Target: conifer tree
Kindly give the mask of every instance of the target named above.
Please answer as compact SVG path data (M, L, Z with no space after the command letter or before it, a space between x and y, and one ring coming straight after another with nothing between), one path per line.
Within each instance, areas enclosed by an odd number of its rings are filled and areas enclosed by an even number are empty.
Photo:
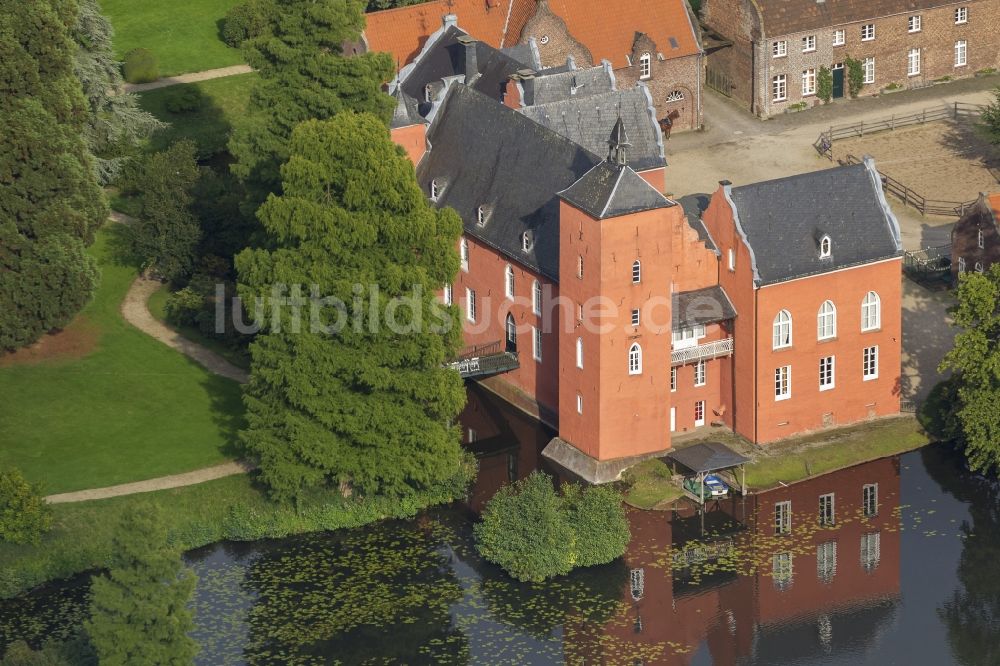
M453 211L430 208L416 182L412 165L391 142L387 127L374 115L343 112L330 121L307 121L294 130L290 146L291 158L282 168L283 195L270 197L258 213L272 249L247 250L237 257L240 296L267 324L252 346L252 373L245 395L248 425L241 438L249 456L259 463L261 477L277 500L297 499L305 489L347 483L360 492L398 496L454 478L462 468L458 432L452 424L464 403L463 384L457 373L442 366L459 346L461 334L456 308L440 306L435 293L459 270L456 246L462 223ZM300 309L301 330L294 332L295 308L279 306L271 292L275 284L301 284L307 297L313 286L325 301L316 321L334 332L315 331L308 302ZM400 298L412 296L414 307L400 307Z
M113 541L109 575L94 576L91 593L91 617L84 625L102 666L122 666L134 664L189 666L197 652L197 644L187 635L193 628L192 618L187 606L195 585L194 575L185 568L178 552L167 548L166 531L158 511L148 509L144 511L133 507L126 510Z
M80 84L73 71L73 58L76 48L69 36L76 19L76 4L71 0L39 0L31 2L4 2L0 14L0 122L0 254L0 348L13 349L35 341L45 331L65 325L90 297L98 279L95 264L83 251L108 213L104 197L95 179L92 159L81 136L86 115Z
M358 40L364 25L364 0L274 0L274 10L267 17L271 24L265 33L244 43L243 49L248 63L257 70L260 80L251 95L246 122L235 129L230 140L230 152L237 159L231 170L248 186L250 197L259 205L269 192L277 192L280 186L279 168L288 158L288 144L293 128L301 122L310 119L325 120L344 110L373 113L388 122L393 108L392 100L380 89L393 75L393 64L388 54L374 53L347 56L341 51L344 43Z

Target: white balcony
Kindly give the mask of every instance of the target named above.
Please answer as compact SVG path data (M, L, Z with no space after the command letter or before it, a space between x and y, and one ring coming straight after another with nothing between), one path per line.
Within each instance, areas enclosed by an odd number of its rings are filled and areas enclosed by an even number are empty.
M729 337L722 339L691 347L671 350L671 365L676 366L733 355L733 338Z

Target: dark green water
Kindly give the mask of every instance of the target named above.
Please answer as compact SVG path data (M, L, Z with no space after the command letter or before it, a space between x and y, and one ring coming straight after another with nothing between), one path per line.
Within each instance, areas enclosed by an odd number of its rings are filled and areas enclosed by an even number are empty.
M480 461L481 473L468 504L427 512L415 520L385 523L365 529L246 544L221 543L187 554L187 561L200 577L194 606L202 664L453 663L496 664L1000 664L1000 483L966 472L959 458L941 446L860 466L747 500L731 500L711 508L703 522L690 512L633 512L633 540L623 561L541 585L520 585L475 555L470 536L474 512L506 480L523 477L540 464L538 453L549 435L536 424L485 395L472 391L463 421ZM68 632L78 623L85 603L86 581L53 587L0 604L0 645L22 636L34 642ZM791 501L792 535L774 535L775 503ZM817 525L819 495L834 493L835 525ZM865 507L863 486L877 484L876 506Z

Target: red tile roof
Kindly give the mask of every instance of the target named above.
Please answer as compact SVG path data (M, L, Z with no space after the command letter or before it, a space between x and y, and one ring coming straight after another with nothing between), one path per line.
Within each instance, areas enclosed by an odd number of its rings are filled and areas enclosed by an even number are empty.
M1000 193L992 193L987 196L988 203L992 211L994 218L997 222L1000 222Z
M390 53L400 68L414 59L430 35L442 27L444 16L450 13L457 16L459 27L469 34L495 48L509 47L517 43L525 23L534 12L535 0L449 0L433 0L420 4L368 13L365 34L369 50Z
M636 32L643 33L656 43L658 51L667 59L691 55L699 52L700 48L695 38L693 25L686 8L686 0L621 0L610 5L608 0L549 0L549 9L565 21L570 34L590 50L595 64L606 58L616 69L628 66L625 54L631 54ZM674 48L671 38L678 44Z

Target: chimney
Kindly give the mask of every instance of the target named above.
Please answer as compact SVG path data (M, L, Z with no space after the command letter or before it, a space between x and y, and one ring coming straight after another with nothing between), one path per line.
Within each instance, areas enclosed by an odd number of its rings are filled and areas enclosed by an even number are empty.
M719 185L723 187L731 186L732 185L731 181L727 180L719 180Z
M454 14L448 14L443 16L442 20L443 24L443 28L446 30L450 27L457 27L457 16Z
M474 77L478 76L477 50L477 41L469 35L464 34L457 37L457 41L464 45L464 68L465 82L468 86Z

